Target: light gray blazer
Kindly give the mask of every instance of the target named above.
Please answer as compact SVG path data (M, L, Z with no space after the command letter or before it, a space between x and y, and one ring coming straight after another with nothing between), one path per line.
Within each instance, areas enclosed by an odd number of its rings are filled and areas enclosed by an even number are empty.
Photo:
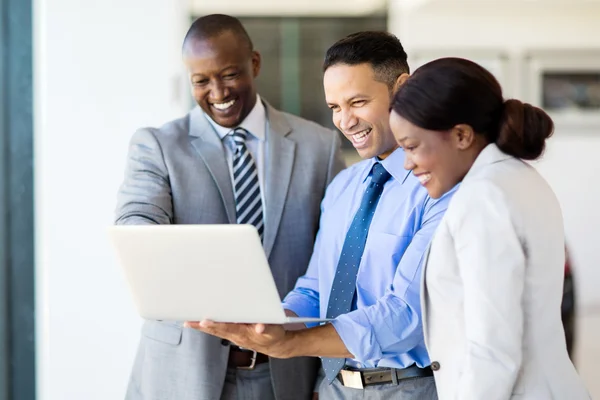
M139 129L131 139L124 181L117 194L116 224L217 224L236 223L235 202L228 165L222 143L200 108L196 107L186 116L168 123L160 128ZM305 273L312 251L320 214L320 204L328 184L343 167L339 135L317 124L277 110L265 103L269 127L267 134L266 219L264 246L281 298L293 288L297 278ZM226 373L229 345L217 338L191 329L183 329L180 322L145 321L126 397L130 400L214 400L220 398ZM319 363L318 359L305 357L288 360L270 359L273 385L278 400L311 398ZM254 288L249 287L247 292L250 297Z
M567 353L560 311L564 273L564 229L559 203L551 188L532 166L503 152L494 144L490 144L480 154L455 194L433 238L423 274L424 278L421 292L423 325L425 341L430 357L440 400L525 400L558 399L581 400L590 398Z

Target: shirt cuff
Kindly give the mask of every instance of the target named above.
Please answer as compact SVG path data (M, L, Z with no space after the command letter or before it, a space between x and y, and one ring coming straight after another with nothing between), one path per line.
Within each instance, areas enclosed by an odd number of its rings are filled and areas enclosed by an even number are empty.
M284 309L287 309L295 313L298 317L311 318L319 318L319 304L309 297L293 291L286 296L282 304Z
M378 341L373 328L370 322L364 313L359 309L348 314L343 314L331 322L349 352L354 355L354 360L363 363L373 360L377 360L383 357L382 349Z

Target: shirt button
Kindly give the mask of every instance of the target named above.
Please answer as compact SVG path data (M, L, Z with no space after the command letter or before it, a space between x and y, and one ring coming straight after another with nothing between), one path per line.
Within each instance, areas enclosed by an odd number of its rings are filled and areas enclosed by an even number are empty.
M431 369L434 371L438 371L440 368L440 363L436 361L435 361L431 363Z

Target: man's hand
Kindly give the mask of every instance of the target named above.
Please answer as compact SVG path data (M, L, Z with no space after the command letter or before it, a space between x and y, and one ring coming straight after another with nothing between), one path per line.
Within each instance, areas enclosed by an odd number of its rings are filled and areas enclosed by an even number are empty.
M295 323L293 324L287 324L283 327L287 330L290 331L305 329L306 329L306 325L302 323ZM290 317L294 318L299 316L298 315L292 311L287 309L284 309L286 317Z
M290 342L291 338L282 325L250 324L218 323L211 321L206 320L199 322L185 322L184 326L226 339L235 344L241 347L253 350L277 358L288 358L293 357Z
M293 330L287 330L281 325L247 324L218 323L206 320L199 322L186 322L184 326L198 330L202 332L223 338L241 347L257 351L273 357L282 359L302 356L348 358L355 358L348 350L331 323L309 329Z

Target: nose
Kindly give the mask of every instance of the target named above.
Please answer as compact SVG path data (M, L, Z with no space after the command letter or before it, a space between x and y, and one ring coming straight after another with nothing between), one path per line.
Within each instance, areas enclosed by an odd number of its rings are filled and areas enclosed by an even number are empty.
M355 116L351 111L352 110L342 110L341 113L340 125L340 129L345 132L350 130L355 126L358 124L358 120Z
M220 103L225 101L230 94L229 88L225 85L224 85L222 81L218 80L214 80L211 82L210 89L209 100L214 103Z
M410 155L405 151L405 155L404 168L409 171L415 169L416 165L413 161Z

